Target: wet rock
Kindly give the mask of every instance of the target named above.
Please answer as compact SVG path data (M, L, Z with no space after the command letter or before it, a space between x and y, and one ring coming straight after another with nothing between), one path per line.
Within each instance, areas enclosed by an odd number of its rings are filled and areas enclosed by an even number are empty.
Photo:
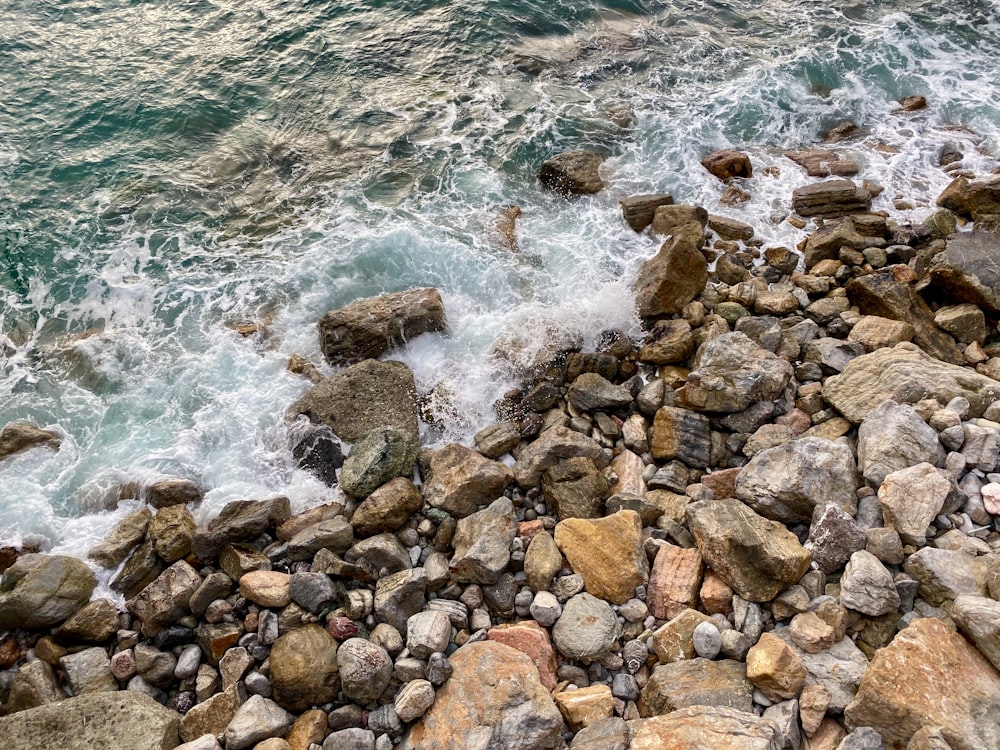
M281 635L272 647L270 654L270 677L274 700L281 706L291 711L302 711L314 705L321 705L334 699L340 686L337 655L338 647L333 637L321 625L309 624Z
M691 222L672 229L670 238L663 245L656 256L644 263L640 270L635 292L637 310L642 318L654 318L678 313L704 289L708 279L708 264L700 249L704 240L703 224ZM654 218L654 232L658 226Z
M1000 384L967 368L948 364L925 354L915 344L903 343L889 349L880 349L852 360L840 375L830 377L824 384L823 395L826 400L855 424L862 422L870 411L888 399L901 403L913 404L932 395L944 404L959 396L970 401L970 416L979 417L992 402L1000 399Z
M102 542L90 550L88 557L95 562L105 568L113 568L120 564L138 544L142 542L146 534L152 514L148 508L141 508L118 522Z
M37 446L45 446L57 450L61 443L61 437L57 432L41 429L29 423L21 422L10 422L0 432L0 460Z
M832 504L853 515L857 510L855 491L861 482L852 452L847 446L820 438L804 437L757 453L740 472L736 481L736 496L764 517L789 523L811 519L815 507Z
M365 360L341 370L316 385L289 409L289 416L304 414L315 423L329 426L342 441L354 442L375 429L391 427L416 435L418 428L417 393L412 371L404 363L393 361Z
M167 563L171 563L184 557L190 552L196 526L193 516L185 505L176 504L165 507L159 510L149 523L149 537L157 554Z
M702 206L686 205L666 205L658 208L654 213L652 231L653 235L671 235L679 228L689 223L698 223L704 230L708 222L708 213Z
M419 451L419 442L416 436L409 432L393 428L380 428L364 435L353 445L341 471L340 482L345 493L354 497L363 498L387 482L398 477L411 477Z
M673 204L673 198L668 194L650 194L629 197L620 200L621 209L625 220L634 231L641 232L652 223L655 211L661 206Z
M806 269L811 269L822 260L838 259L842 246L859 251L866 247L866 238L856 230L855 225L849 217L836 222L830 222L811 234L806 243L804 255Z
M947 239L944 251L934 256L929 271L933 285L957 301L968 303L994 314L1000 311L1000 237L996 233L976 231L952 234ZM1000 181L998 181L998 200L1000 200Z
M372 706L387 687L392 677L392 659L383 647L360 638L351 638L344 641L337 650L336 661L340 676L341 686L345 697L364 706Z
M638 705L640 716L647 717L666 714L679 709L696 706L726 707L747 712L752 710L753 687L747 678L746 665L732 660L712 661L702 658L683 660L656 667L641 694Z
M609 459L600 444L591 438L563 426L554 426L544 431L522 450L513 469L515 481L523 488L537 487L543 473L565 459L579 457L590 458L599 469L608 465Z
M865 479L875 486L881 485L887 476L893 472L926 462L936 466L944 463L944 451L938 439L936 431L925 423L911 406L890 401L886 401L868 412L858 431L858 464Z
M201 579L195 570L184 561L180 560L174 563L132 599L127 600L126 605L127 610L141 620L143 633L150 636L155 635L162 628L174 622L188 611L188 603L191 596L201 583Z
M444 330L446 326L444 307L438 290L431 288L419 288L355 301L342 308L327 312L319 322L320 347L329 364L338 366L375 358L410 341L424 333Z
M614 611L608 603L587 593L581 593L569 599L564 606L563 613L552 629L552 637L556 649L566 657L589 663L598 661L611 652L614 643L621 636L621 628Z
M727 707L703 706L693 706L669 713L635 722L635 730L628 750L702 750L706 748L726 748L730 750L780 750L776 731L770 722L754 714Z
M67 620L59 629L56 634L57 639L65 643L104 643L111 639L119 629L119 610L109 599L101 598L92 601L85 605Z
M681 402L690 408L702 411L727 412L741 412L756 402L776 399L783 392L792 375L792 367L788 362L761 348L744 334L736 332L722 335L701 345L693 360L687 383L678 392Z
M601 410L616 410L624 408L632 403L632 396L626 387L615 385L597 373L583 373L573 381L567 392L567 399L576 409L586 412Z
M962 217L969 219L976 219L979 215L1000 213L1000 176L988 176L984 178L971 180L963 175L954 179L945 189L937 199L937 205L950 210Z
M744 153L731 149L723 149L709 154L701 160L702 166L714 176L726 183L736 177L743 178L750 178L754 175L749 157Z
M556 526L554 538L557 546L583 580L588 593L615 604L623 604L634 596L636 587L645 583L648 577L648 564L642 544L642 523L636 511L624 510L601 519L569 519L562 521Z
M197 531L192 542L192 551L200 560L207 560L217 555L225 544L252 540L284 521L290 514L289 498L279 497L266 500L256 500L234 501L226 504L220 514L204 528Z
M350 548L354 541L352 525L343 517L337 516L309 526L300 531L291 538L288 543L288 556L294 560L308 560L321 550L325 549L337 554L343 554Z
M870 211L872 197L869 191L849 180L830 180L794 189L792 198L793 210L801 217L833 217L862 212Z
M489 459L498 459L507 454L519 444L521 439L520 433L515 423L510 421L502 421L497 424L486 427L475 434L474 439L477 450Z
M254 694L240 707L226 729L224 737L227 750L242 750L268 738L283 736L292 723L293 717L273 701Z
M889 748L903 748L917 731L927 725L940 727L943 736L952 747L966 749L996 747L1000 741L1000 675L979 652L958 634L950 630L939 620L928 618L917 620L897 635L889 645L878 651L862 678L856 697L846 709L845 716L848 727L869 726L876 729Z
M152 508L161 509L176 505L186 505L200 502L202 498L202 493L199 487L193 482L187 479L174 477L157 481L146 488L146 501Z
M780 523L763 518L739 500L732 499L693 502L687 509L687 520L705 562L730 586L743 598L758 602L769 601L786 588L799 580L808 569L811 558L792 533Z
M590 150L576 150L562 153L545 160L540 169L538 177L544 186L554 191L568 195L579 194L585 195L597 193L603 189L605 185L599 174L599 168L605 158L598 153Z
M289 432L293 444L292 453L299 467L313 474L330 486L337 485L337 471L342 467L344 458L340 442L330 428L324 425L315 425L305 419L301 419L290 427Z
M195 629L197 643L210 664L218 664L219 660L229 648L236 644L242 632L234 623L224 623L202 625Z
M30 750L36 748L63 748L67 750L81 750L100 747L105 750L161 750L178 746L178 714L159 705L147 695L128 690L77 696L54 705L44 706L0 719L0 731L4 738L4 746L10 750Z
M841 153L819 148L811 148L800 150L791 150L783 152L784 155L806 170L807 174L812 177L825 177L830 176L849 177L857 174L859 170L859 165L857 161Z
M695 347L694 337L692 333L691 325L684 319L658 320L644 339L639 349L638 357L641 361L660 365L684 362L694 353Z
M505 645L487 641L467 644L452 655L453 676L439 690L434 704L418 723L412 727L400 746L401 750L448 750L459 747L469 750L486 750L503 747L507 750L547 750L558 746L563 719L546 690L539 682L537 670L528 657Z
M46 628L61 623L75 613L88 602L96 584L96 578L87 565L78 559L59 555L28 554L20 556L3 574L0 584L0 630L8 630L16 628L33 629Z
M466 517L497 499L513 479L513 473L507 466L486 458L478 452L457 444L452 444L432 453L428 463L428 471L423 487L424 498L431 507L442 509L457 518Z

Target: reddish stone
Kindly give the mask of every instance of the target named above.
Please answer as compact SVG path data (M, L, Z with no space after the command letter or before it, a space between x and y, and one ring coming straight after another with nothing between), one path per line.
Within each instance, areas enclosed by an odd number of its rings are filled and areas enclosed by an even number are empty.
M701 479L701 484L707 487L713 491L715 499L736 497L736 479L740 472L740 468L732 468L704 474Z
M487 634L488 639L514 648L528 656L538 669L540 681L546 689L551 690L555 688L558 682L556 675L557 662L547 631L533 621L521 622L497 626L490 629Z
M686 549L668 544L662 544L658 552L648 582L646 603L652 615L659 619L672 619L686 609L696 607L704 567L701 555L696 548Z
M526 543L531 541L537 534L544 530L544 523L539 519L529 521L524 521L519 523L517 531L517 536L522 538Z
M358 625L348 618L341 616L329 618L327 625L327 630L333 637L339 641L343 641L356 636L359 631Z
M711 569L705 569L704 580L701 587L700 594L701 603L705 611L710 614L721 614L728 615L732 610L733 591L730 586Z
M836 750L848 733L834 720L830 718L824 718L819 727L809 740L809 746L810 750Z
M21 653L20 647L14 638L8 638L0 647L0 669L7 669L13 666L20 657Z

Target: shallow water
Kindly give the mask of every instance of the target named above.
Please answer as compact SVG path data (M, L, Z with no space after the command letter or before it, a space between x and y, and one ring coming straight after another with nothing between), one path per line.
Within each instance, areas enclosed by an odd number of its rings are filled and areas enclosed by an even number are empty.
M970 171L991 172L1000 153L1000 2L858 2L835 7L819 2L419 2L74 0L58 3L9 0L0 31L0 332L3 337L0 424L24 418L65 435L60 451L35 450L0 463L0 539L81 554L136 503L116 500L119 487L169 474L191 477L209 491L199 514L209 516L229 500L286 494L299 509L335 494L290 461L284 411L309 385L284 367L295 351L322 366L314 324L325 311L360 297L427 284L442 289L450 331L421 337L394 355L410 364L443 424L425 434L426 443L463 440L494 419L490 405L511 384L511 369L488 354L497 337L592 342L604 327L638 331L629 289L640 264L658 249L654 239L633 234L621 220L616 201L627 194L660 191L753 224L766 244L795 244L801 234L784 221L793 188L811 181L780 150L815 143L834 124L849 118L866 131L861 138L835 145L859 159L863 176L887 187L874 206L900 222L922 220L950 178L935 163L942 144L957 144ZM549 154L581 146L604 150L607 191L572 202L540 191L534 174ZM721 185L698 165L705 152L730 145L750 153L756 171L748 204L720 206ZM505 205L520 205L516 255L498 241L494 225ZM919 92L932 106L918 113L898 113L896 100ZM249 320L264 332L244 339L228 326ZM913 209L896 210L896 198L909 199Z

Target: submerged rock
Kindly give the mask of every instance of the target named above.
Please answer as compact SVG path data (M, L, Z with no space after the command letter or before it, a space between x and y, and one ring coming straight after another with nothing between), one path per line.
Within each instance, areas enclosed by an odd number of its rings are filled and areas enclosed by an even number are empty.
M537 176L545 187L564 194L593 194L602 190L605 185L599 174L599 168L605 158L598 153L590 150L577 150L559 154L544 161Z
M0 433L0 460L37 446L43 446L58 449L61 443L62 438L57 432L41 429L29 423L21 422L13 422L6 425Z

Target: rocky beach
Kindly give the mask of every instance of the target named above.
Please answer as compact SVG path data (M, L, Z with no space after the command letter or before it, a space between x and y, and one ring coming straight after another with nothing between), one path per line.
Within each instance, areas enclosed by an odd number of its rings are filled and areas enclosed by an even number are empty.
M4 547L0 585L0 735L7 750L103 747L112 750L559 750L803 750L994 750L1000 740L1000 174L973 174L940 155L952 179L926 222L908 226L870 208L881 187L840 154L821 145L787 153L786 170L804 169L815 179L789 196L784 221L805 232L798 248L763 243L751 225L660 194L623 198L620 221L663 244L641 267L633 292L644 334L603 330L593 352L559 343L524 352L500 340L494 356L521 363L520 384L496 403L496 422L461 441L428 449L419 436L448 400L419 392L412 372L393 352L426 332L447 332L449 313L436 288L417 288L354 301L316 321L328 375L299 355L288 366L313 385L287 412L293 459L329 486L329 501L294 514L286 497L246 498L199 525L195 515L207 488L179 476L139 487L142 504L82 559L25 548ZM539 168L539 190L581 202L606 188L600 151L555 154ZM702 163L728 206L750 199L755 164L741 151L707 153ZM13 422L0 433L0 455L60 450L60 434ZM503 243L515 255L520 209L507 206L496 221ZM917 112L927 103L913 96L899 106ZM96 572L110 580L110 594L101 596Z

